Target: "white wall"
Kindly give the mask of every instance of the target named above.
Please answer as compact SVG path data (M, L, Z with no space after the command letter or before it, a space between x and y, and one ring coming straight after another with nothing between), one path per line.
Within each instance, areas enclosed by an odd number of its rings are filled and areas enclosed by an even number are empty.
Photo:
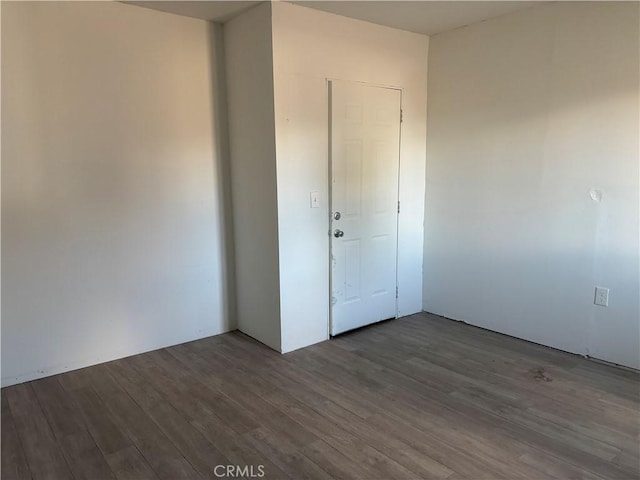
M422 310L422 267L426 122L426 86L428 37L359 21L282 2L272 4L273 14L273 39L277 164L277 181L282 330L282 351L287 352L328 338L329 299L328 174L328 113L327 78L358 81L403 88L404 117L402 127L400 185L399 262L398 273L400 317ZM321 191L321 208L310 209L310 191Z
M278 253L276 159L274 123L271 5L267 3L256 7L226 23L224 29L229 121L236 270L238 329L277 350L281 349Z
M2 385L8 385L234 329L227 310L223 217L221 166L216 139L212 34L209 23L113 2L2 2Z
M425 310L532 341L633 367L640 368L639 253L639 7L638 3L570 2L540 6L432 37L430 44L424 298ZM609 308L593 305L595 284L611 288ZM600 202L590 198L591 189L603 192Z

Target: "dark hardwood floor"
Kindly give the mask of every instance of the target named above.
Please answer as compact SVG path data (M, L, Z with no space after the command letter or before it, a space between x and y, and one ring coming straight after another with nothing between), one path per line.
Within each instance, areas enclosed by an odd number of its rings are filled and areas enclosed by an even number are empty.
M249 478L282 479L412 479L639 479L640 379L639 374L430 315L420 314L375 325L290 354L280 355L238 332L226 334L3 389L2 394L2 479L44 478L139 479L217 478L230 464L254 469L229 471Z

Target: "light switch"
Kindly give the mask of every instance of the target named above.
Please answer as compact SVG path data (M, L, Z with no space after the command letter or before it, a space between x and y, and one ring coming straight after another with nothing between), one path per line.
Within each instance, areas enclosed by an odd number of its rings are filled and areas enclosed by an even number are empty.
M310 208L319 208L320 206L320 193L317 191L312 191L310 194Z

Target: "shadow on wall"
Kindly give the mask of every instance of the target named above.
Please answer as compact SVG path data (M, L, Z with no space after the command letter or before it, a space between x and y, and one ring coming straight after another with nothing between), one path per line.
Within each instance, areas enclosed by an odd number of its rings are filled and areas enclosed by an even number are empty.
M220 82L219 33L207 22L115 2L5 2L2 7L2 385L33 379L234 329L233 270L224 105Z
M223 25L208 21L208 32L209 38L212 96L212 136L214 140L214 146L215 156L218 160L215 166L214 180L217 184L218 205L220 206L218 231L222 232L221 241L223 281L222 288L225 301L224 318L228 319L228 329L235 329L237 325L236 292L234 238L232 198L231 185L231 164L228 125L228 119Z

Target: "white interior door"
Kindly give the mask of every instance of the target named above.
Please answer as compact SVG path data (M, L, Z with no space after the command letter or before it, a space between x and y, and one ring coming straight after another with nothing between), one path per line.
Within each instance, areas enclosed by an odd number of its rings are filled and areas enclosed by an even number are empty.
M398 187L401 107L401 91L396 89L377 87L353 82L331 81L329 85L330 112L331 238L331 335L397 316L397 257Z

